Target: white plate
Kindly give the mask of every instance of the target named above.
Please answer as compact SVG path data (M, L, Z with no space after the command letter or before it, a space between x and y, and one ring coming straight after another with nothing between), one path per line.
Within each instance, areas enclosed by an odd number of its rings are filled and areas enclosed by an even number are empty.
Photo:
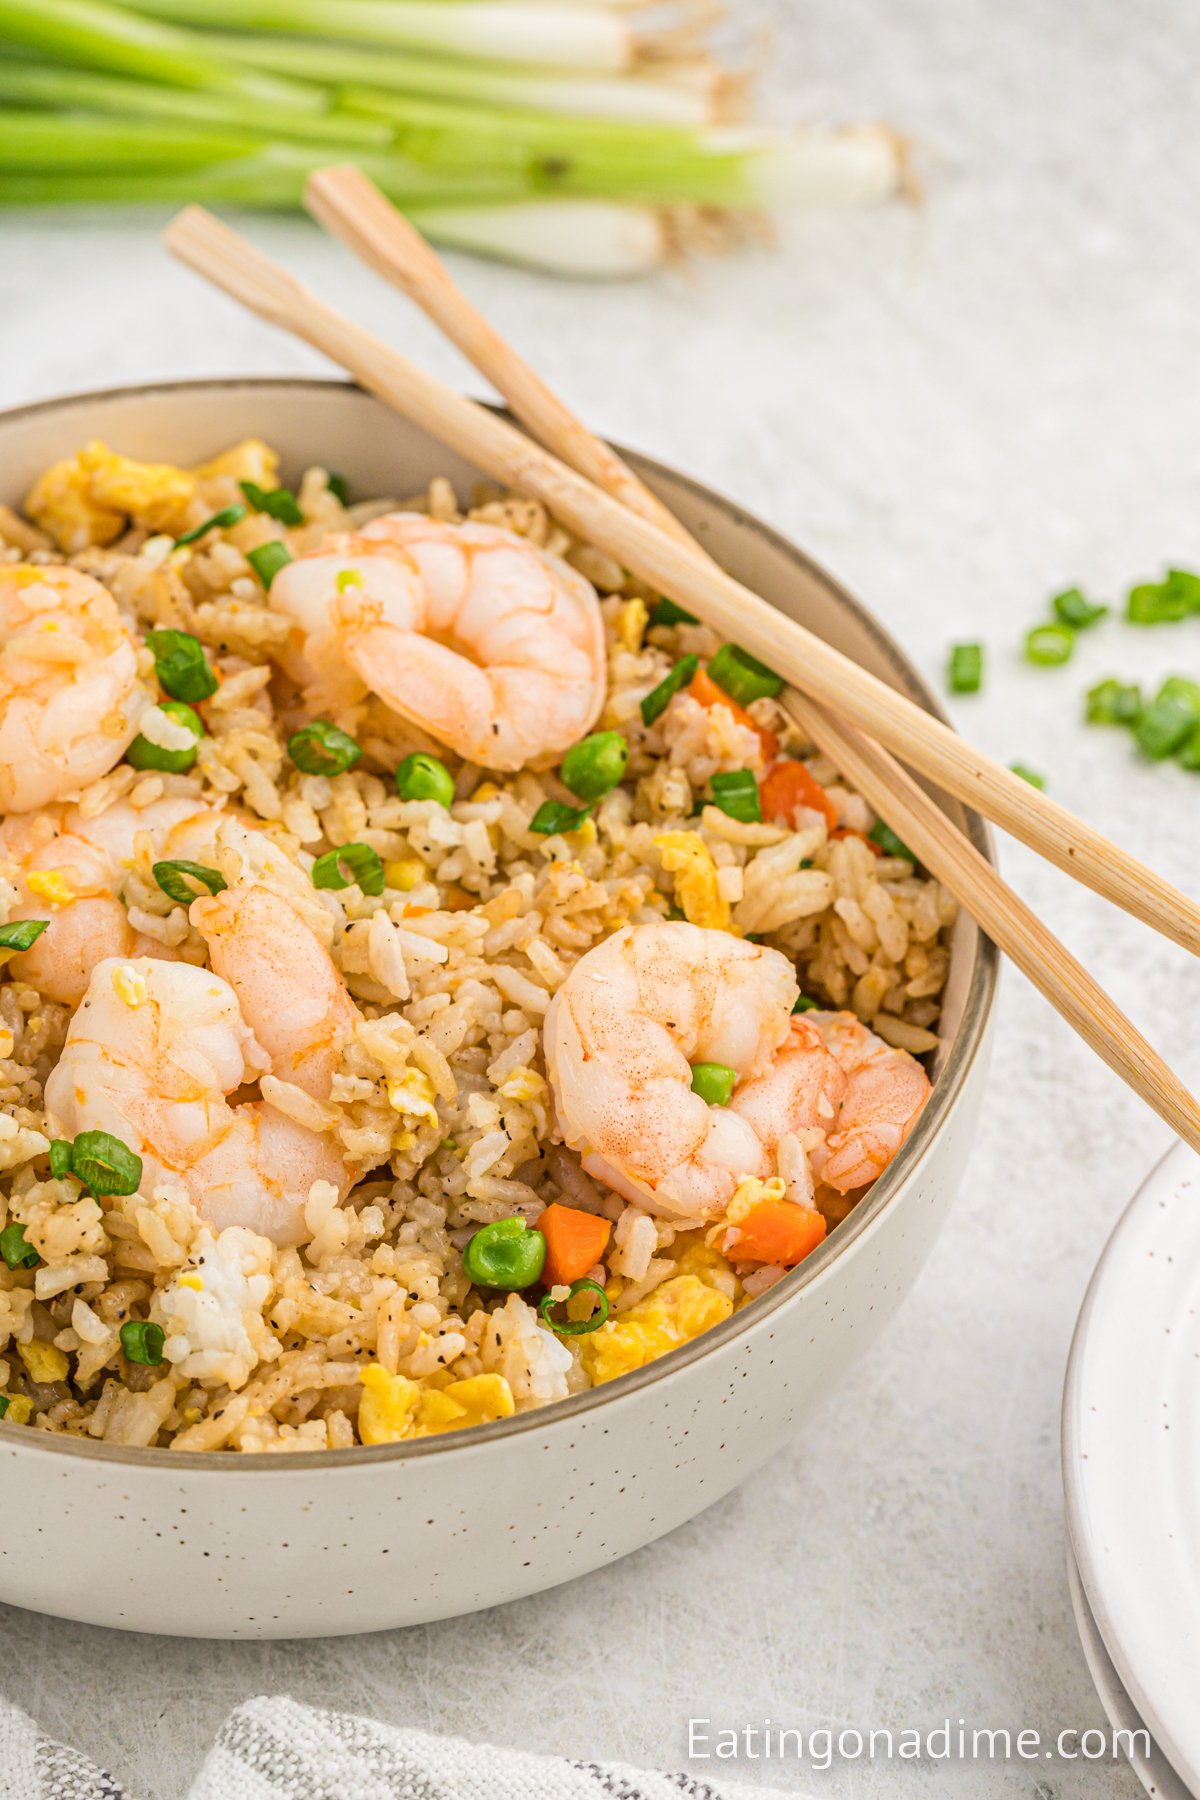
M1122 1687L1187 1790L1200 1793L1200 1158L1179 1143L1150 1174L1109 1240L1085 1298L1070 1354L1064 1399L1062 1450L1069 1536L1090 1612Z

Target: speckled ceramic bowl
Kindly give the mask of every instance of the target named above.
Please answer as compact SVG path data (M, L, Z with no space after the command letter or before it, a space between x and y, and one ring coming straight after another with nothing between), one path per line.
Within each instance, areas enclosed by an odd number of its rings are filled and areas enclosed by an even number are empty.
M0 1599L53 1614L147 1632L228 1637L280 1637L365 1631L445 1617L517 1598L578 1576L650 1542L728 1492L796 1431L808 1410L877 1339L920 1269L952 1199L970 1142L984 1078L996 963L991 947L965 918L956 929L939 1067L931 1100L903 1151L855 1212L801 1267L748 1309L647 1368L554 1407L465 1432L394 1446L295 1455L199 1455L125 1449L0 1425ZM173 384L64 399L0 416L0 498L17 501L40 469L95 436L134 456L193 463L252 433L281 448L289 476L314 462L340 469L358 491L410 493L438 471L469 487L477 472L354 387L335 382L265 379ZM936 704L911 666L869 616L803 554L726 500L663 467L633 456L633 464L710 551L737 576L928 709ZM987 851L981 822L951 802L946 814Z

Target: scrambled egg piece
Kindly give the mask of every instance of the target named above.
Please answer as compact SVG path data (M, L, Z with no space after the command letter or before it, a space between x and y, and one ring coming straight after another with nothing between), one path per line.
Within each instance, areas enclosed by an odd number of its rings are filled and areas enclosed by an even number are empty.
M269 491L278 485L279 455L260 439L250 438L241 441L207 462L193 467L191 474L199 484L223 478L235 481L250 481Z
M439 1122L435 1103L436 1091L430 1077L418 1068L408 1068L402 1075L388 1077L386 1085L390 1104L394 1110L404 1116L435 1124Z
M182 531L197 487L194 476L170 464L149 464L118 455L101 442L92 441L73 458L59 462L43 473L25 500L25 511L65 552L76 553L92 545L104 545L116 540L130 520L153 531Z
M617 642L627 651L636 652L640 649L649 617L648 610L642 598L635 598L623 603L618 610L615 631Z
M681 1270L690 1258L690 1268L670 1279L647 1296L582 1340L581 1357L595 1386L632 1371L696 1337L732 1314L735 1301L704 1278L702 1273L727 1268L722 1259L701 1247L690 1249L680 1261Z
M67 1357L63 1351L52 1345L34 1341L27 1344L18 1344L17 1349L31 1380L38 1382L52 1382L64 1380L68 1373L69 1366Z
M511 1417L516 1408L509 1382L499 1374L485 1374L453 1381L441 1387L390 1373L377 1363L360 1370L360 1380L365 1390L359 1408L359 1436L364 1445L396 1442Z
M3 1415L4 1421L22 1425L28 1424L33 1412L33 1401L27 1396L19 1395L5 1396L8 1400L8 1405Z
M693 831L670 831L658 835L654 841L660 853L664 869L674 875L675 900L688 921L696 925L728 931L732 929L730 907L719 891L718 872L710 852L698 833Z
M128 1008L135 1009L145 1003L148 997L148 990L144 976L130 964L125 963L118 966L112 973L112 987L117 996Z
M51 535L60 549L67 554L76 554L93 545L107 545L120 536L126 525L124 514L99 504L93 497L88 478L77 458L58 462L43 472L25 499L23 510L40 527Z
M77 897L74 889L62 874L54 870L31 870L25 876L25 885L32 894L54 906L65 906L74 901Z

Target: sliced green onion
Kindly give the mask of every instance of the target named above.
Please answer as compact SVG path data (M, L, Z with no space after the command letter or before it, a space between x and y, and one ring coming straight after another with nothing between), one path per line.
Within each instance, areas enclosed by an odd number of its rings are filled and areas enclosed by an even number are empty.
M157 861L152 864L152 874L157 885L171 899L182 906L190 906L203 888L212 896L226 889L227 881L216 869L181 859ZM192 882L199 883L198 887L190 886Z
M1045 789L1047 784L1045 776L1018 762L1009 765L1010 771L1031 786L1041 791Z
M560 1303L565 1307L578 1293L592 1292L598 1297L598 1304L589 1317L583 1320L556 1320L553 1315L556 1303L549 1292L544 1296L539 1307L540 1316L545 1324L559 1336L577 1336L589 1334L599 1329L608 1319L610 1308L609 1300L602 1286L590 1277L584 1277L573 1282L570 1286L566 1300Z
M191 732L196 742L192 748L171 751L138 733L126 751L126 761L137 770L176 773L185 773L194 766L197 756L196 745L205 734L203 722L195 711L182 701L168 700L161 703L161 711Z
M1178 751L1191 736L1197 724L1197 714L1184 699L1172 694L1162 695L1161 690L1159 695L1144 709L1134 727L1134 736L1141 750L1153 760L1164 760Z
M331 776L343 773L360 760L362 749L353 738L328 720L316 720L304 726L289 738L287 748L289 757L302 772L312 775Z
M981 689L983 677L983 645L977 642L952 644L949 655L947 680L950 692L962 695L978 693Z
M820 1010L820 1003L814 999L802 993L800 994L791 1010L793 1015L800 1014L815 1010Z
M902 858L916 866L917 859L893 830L881 819L877 819L867 835L882 851L885 856Z
M8 1411L10 1402L9 1397L5 1395L0 1395L0 1421L4 1418Z
M1073 587L1054 596L1051 602L1052 609L1057 621L1074 630L1086 629L1105 617L1110 610L1107 605L1090 602L1078 587Z
M94 1195L128 1195L137 1192L142 1177L143 1167L142 1159L121 1140L104 1131L96 1130L78 1134L72 1144L71 1171Z
M529 822L528 830L541 835L556 835L577 830L590 815L591 807L572 808L562 803L550 800L541 804Z
M225 529L239 522L247 516L247 508L239 503L234 503L220 510L192 529L176 538L175 543L176 548L194 543L212 531ZM193 696L180 696L188 699Z
M1196 719L1200 721L1200 683L1180 676L1170 676L1164 680L1156 697L1160 701L1169 700L1178 702L1189 708Z
M1164 582L1140 584L1132 588L1127 596L1126 617L1130 622L1146 625L1180 622L1195 608L1189 588L1185 583L1174 581L1169 576Z
M662 682L640 701L640 710L644 725L648 727L654 723L666 709L672 698L693 679L699 666L699 658L695 655L688 655L679 660Z
M742 770L715 773L710 780L712 803L728 816L742 823L761 823L762 815L758 781L750 770Z
M412 801L431 800L448 809L454 800L455 792L454 779L446 765L437 758L425 752L415 752L405 757L397 768L395 776L396 790L401 799Z
M339 847L324 854L315 861L311 872L313 885L318 888L340 890L356 883L366 895L379 896L384 892L385 880L382 860L374 849L362 842L353 842Z
M691 1090L710 1105L723 1107L729 1104L737 1079L737 1072L728 1066L712 1062L700 1062L692 1066Z
M683 624L695 625L699 623L697 617L664 596L660 596L650 613L648 624L652 627L665 627Z
M9 1269L14 1270L23 1267L34 1267L40 1260L39 1252L26 1241L25 1225L13 1223L0 1230L0 1255Z
M219 684L200 641L193 634L173 629L161 629L148 632L146 641L155 659L156 676L161 687L173 699L194 704L206 700L215 692ZM224 515L218 514L198 531L206 530ZM244 516L244 509L230 509L239 511Z
M1085 706L1085 720L1090 723L1121 725L1134 725L1140 716L1143 706L1143 698L1140 687L1135 684L1125 683L1116 678L1107 678L1087 691Z
M1059 666L1069 661L1074 651L1075 635L1069 626L1057 623L1048 623L1034 627L1027 632L1024 643L1025 659L1036 666Z
M151 1366L162 1364L165 1335L162 1326L151 1321L128 1320L120 1327L119 1336L123 1352L128 1362Z
M1176 753L1177 760L1181 767L1189 771L1200 771L1200 724L1198 724Z
M248 505L256 512L268 515L285 526L297 526L304 523L304 515L295 494L284 486L265 491L259 484L242 479L238 484Z
M47 929L49 920L14 920L0 927L0 949L21 952L29 950L38 937Z
M72 1174L72 1156L73 1144L71 1140L63 1139L51 1140L49 1151L49 1161L52 1178L62 1179Z
M327 489L344 508L350 505L349 487L345 478L339 474L328 472L326 479Z
M611 730L592 734L572 747L561 762L560 775L563 782L577 797L589 803L598 801L621 781L630 754L628 744L621 732Z
M741 706L747 706L758 698L778 696L783 686L782 678L739 646L730 643L722 645L708 663L707 672L710 678Z
M258 576L264 588L269 589L276 575L293 560L291 553L282 541L273 540L247 552L246 558Z

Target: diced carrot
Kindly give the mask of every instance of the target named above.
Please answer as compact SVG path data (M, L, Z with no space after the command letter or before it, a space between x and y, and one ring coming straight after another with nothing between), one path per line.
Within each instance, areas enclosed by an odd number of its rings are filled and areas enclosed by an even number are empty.
M585 1276L600 1259L606 1249L612 1230L611 1222L605 1218L555 1202L545 1209L537 1221L537 1227L546 1238L547 1250L543 1279L546 1286L569 1285Z
M773 764L760 782L760 804L764 820L791 825L798 805L823 814L831 835L838 836L838 814L826 791L814 778L804 764L794 759L784 759Z
M788 1200L762 1200L740 1219L725 1242L724 1252L733 1262L748 1261L792 1267L804 1259L826 1237L826 1222L820 1213Z
M840 826L829 832L830 840L856 838L866 844L868 848L877 858L883 855L882 847L866 834L854 828Z
M737 723L754 732L760 740L764 760L770 762L778 752L778 739L770 730L757 724L748 712L737 703L710 677L702 666L693 677L686 691L692 698L705 707L722 706L730 711Z

